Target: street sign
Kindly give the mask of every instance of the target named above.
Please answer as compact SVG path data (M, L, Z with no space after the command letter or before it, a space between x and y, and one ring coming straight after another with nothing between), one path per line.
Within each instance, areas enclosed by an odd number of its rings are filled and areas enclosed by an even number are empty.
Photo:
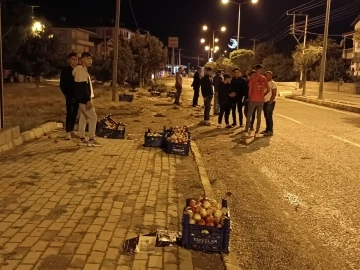
M169 37L168 40L168 47L171 48L178 48L178 39L179 41L178 37Z

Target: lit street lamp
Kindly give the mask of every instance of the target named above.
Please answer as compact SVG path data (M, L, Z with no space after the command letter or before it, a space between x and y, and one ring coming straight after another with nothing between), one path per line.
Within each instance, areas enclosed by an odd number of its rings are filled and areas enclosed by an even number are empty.
M41 23L41 22L37 21L33 23L32 28L32 32L34 33L38 33L44 31L45 26Z
M205 41L205 39L203 37L200 41L202 42L200 43L204 43Z
M238 14L238 25L237 42L237 49L239 49L240 32L241 10L241 6L244 4L250 3L254 4L258 3L258 0L251 0L243 3L239 3L229 0L222 0L222 3L225 4L231 3L239 5L238 6L239 11Z
M217 37L215 40L215 32L220 32L218 31L224 32L226 31L226 27L224 26L223 25L220 29L214 30L208 28L207 25L204 25L203 28L204 31L207 31L208 30L213 32L213 44L212 48L216 47L215 46L215 42L218 42L219 41ZM211 52L211 56L213 59L213 49Z

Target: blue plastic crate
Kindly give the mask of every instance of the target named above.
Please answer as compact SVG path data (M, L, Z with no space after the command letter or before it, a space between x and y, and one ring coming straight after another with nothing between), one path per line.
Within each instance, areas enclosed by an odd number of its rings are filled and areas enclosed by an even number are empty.
M220 228L206 226L194 224L189 224L190 216L187 214L183 214L182 225L182 244L184 248L195 250L207 252L222 253L229 253L230 249L229 248L231 225L230 227L230 218L224 219L224 225ZM227 208L227 200L222 199L222 206ZM209 234L202 233L203 230L208 230ZM186 205L190 204L189 203L190 199L186 199Z
M190 139L186 144L180 143L174 143L167 141L166 140L165 146L165 150L167 154L172 154L184 156L189 156L190 146Z
M134 95L133 94L127 95L129 94L121 94L123 95L119 95L119 101L121 101L132 102L134 98Z
M164 138L164 133L159 133L157 134L161 134L161 136L149 136L148 134L153 132L145 132L144 139L144 146L147 147L162 147Z

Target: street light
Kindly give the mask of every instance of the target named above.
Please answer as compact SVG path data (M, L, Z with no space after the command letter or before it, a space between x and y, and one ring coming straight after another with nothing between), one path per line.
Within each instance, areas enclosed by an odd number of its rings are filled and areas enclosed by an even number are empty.
M215 32L220 32L218 31L224 32L226 31L226 27L224 26L223 26L219 29L215 30L209 29L205 24L203 27L204 32L205 31L207 31L208 30L213 32L213 41L212 48L216 47L215 46L215 42L218 42L219 40L217 37L215 40ZM212 49L211 57L213 58L213 51Z
M205 50L207 51L211 48L209 46L205 46Z
M215 46L215 51L219 50L219 46Z
M43 31L45 27L41 22L37 21L33 23L32 28L32 32L35 33L41 32Z
M251 0L243 3L239 3L229 0L222 0L222 3L225 4L231 3L236 4L237 4L239 9L238 16L238 25L237 42L237 49L239 49L240 32L241 10L241 6L244 4L250 3L254 4L258 3L258 0Z
M205 41L205 39L203 37L200 41L202 42L200 43L204 43Z

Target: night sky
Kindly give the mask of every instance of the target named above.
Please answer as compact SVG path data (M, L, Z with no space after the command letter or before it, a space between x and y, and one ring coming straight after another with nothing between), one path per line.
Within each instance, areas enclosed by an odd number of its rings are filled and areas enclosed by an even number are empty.
M167 45L167 36L179 36L179 47L184 49L182 53L186 56L196 56L204 52L204 46L200 45L200 38L209 39L213 37L210 32L206 33L202 31L202 25L206 24L213 29L220 29L222 25L227 27L226 33L219 33L220 47L222 51L226 49L230 38L237 34L238 6L233 4L223 5L220 0L131 0L132 5L139 28L146 30L158 37ZM275 26L271 27L287 10L295 8L306 3L310 3L306 6L321 4L320 6L304 12L309 14L310 18L325 14L326 0L261 0L256 4L246 4L242 6L241 31L241 46L250 48L252 44L251 38L262 33L266 36L260 41L267 41L285 30L291 23L291 18L283 17ZM26 3L37 4L41 7L35 10L35 14L39 16L45 16L50 20L59 20L60 16L66 17L68 22L72 22L75 26L94 25L95 18L102 18L104 22L110 22L115 16L115 0L96 1L92 0L63 0L59 1L51 0L26 0ZM330 23L330 34L341 34L352 30L350 24L360 13L360 0L332 0L332 11L352 3L350 7L336 16L343 19ZM128 0L121 0L121 24L128 28L135 30L136 28ZM292 36L288 35L278 42L277 46L280 51L293 49L295 42ZM323 33L323 26L308 30L316 33ZM240 3L247 0L233 0Z

